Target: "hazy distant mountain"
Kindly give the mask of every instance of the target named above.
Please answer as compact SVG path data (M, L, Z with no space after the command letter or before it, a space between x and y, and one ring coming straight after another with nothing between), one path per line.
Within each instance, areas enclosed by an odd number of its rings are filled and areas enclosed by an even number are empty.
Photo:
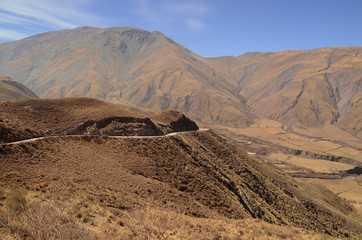
M327 130L335 125L361 138L362 120L361 92L362 86L362 64L361 47L337 48L326 48L307 51L288 51L269 53L249 53L236 57L202 58L158 32L152 32L131 28L114 28L104 29L88 27L82 27L76 29L45 33L21 40L0 45L0 74L11 76L23 83L41 97L62 97L81 96L94 97L117 103L125 103L153 109L158 111L170 108L178 109L197 121L232 126L242 126L251 124L257 115L283 122L285 129L316 127Z
M4 76L0 76L0 101L22 100L26 99L37 98L39 97L34 94L34 93L25 86L24 85L9 78Z

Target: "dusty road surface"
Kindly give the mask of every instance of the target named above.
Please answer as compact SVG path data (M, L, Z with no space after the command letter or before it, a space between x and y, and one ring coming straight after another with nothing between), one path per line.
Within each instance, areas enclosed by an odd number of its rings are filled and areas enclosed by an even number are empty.
M18 141L8 143L0 144L3 145L20 145L38 141L40 140L54 138L65 137L63 136L69 137L73 137L100 136L117 139L137 138L160 138L174 136L179 134L179 133L198 132L202 132L207 131L210 129L208 128L200 128L200 129L196 131L192 131L176 132L170 133L165 135L153 136L117 136L97 135L71 135L55 136L51 136L34 138Z

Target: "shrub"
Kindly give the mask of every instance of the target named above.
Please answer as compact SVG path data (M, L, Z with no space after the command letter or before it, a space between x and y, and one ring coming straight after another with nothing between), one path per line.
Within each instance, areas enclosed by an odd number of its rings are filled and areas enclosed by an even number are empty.
M18 190L9 190L5 197L6 197L5 202L5 206L8 210L9 211L14 214L19 214L25 210L27 202L24 193Z
M172 211L167 211L167 212L152 208L148 207L141 207L129 212L127 219L127 225L130 229L135 239L170 239L166 236L173 235L177 235L183 228L179 225L181 222L180 215ZM177 232L174 231L177 229Z
M64 239L97 239L97 237L91 235L90 231L80 227L71 220L64 211L64 207L57 206L50 201L44 202L36 201L32 201L23 209L22 213L9 221L8 220L7 226L10 230L12 236L17 239L41 240Z

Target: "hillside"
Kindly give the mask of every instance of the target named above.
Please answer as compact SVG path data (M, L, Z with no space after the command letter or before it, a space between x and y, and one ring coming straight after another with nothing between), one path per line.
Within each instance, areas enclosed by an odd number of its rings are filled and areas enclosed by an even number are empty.
M25 86L24 85L9 78L4 76L0 76L0 101L6 101L21 100L34 98L38 98L34 93Z
M176 131L184 131L197 130L198 126L194 122L175 110L173 115L169 115L168 112L163 113L159 113L159 116L165 115L169 116L168 122L160 124L156 121L152 121L149 117L132 111L118 105L91 98L65 98L61 99L39 99L8 102L0 102L0 143L12 142L37 137L57 135L103 135L126 136L131 134L140 136L145 135L162 135Z
M30 195L37 195L39 199L55 199L69 206L69 214L80 223L86 224L91 229L97 226L103 232L104 228L100 227L101 222L106 216L104 211L118 212L109 222L115 221L140 206L146 206L151 202L155 208L168 208L186 215L198 218L215 219L241 219L256 218L274 224L298 227L332 235L359 238L361 227L354 210L349 204L323 187L298 182L255 158L249 156L230 142L211 131L201 132L180 133L172 136L145 138L130 138L112 139L104 137L70 137L49 138L22 145L0 146L0 182L2 187L26 189ZM119 227L115 231L125 230Z
M336 126L361 138L362 124L361 120L362 112L361 100L362 84L362 62L361 47L349 47L347 48L325 48L306 51L288 51L269 53L249 53L236 57L227 57L207 59L208 63L219 72L238 83L241 95L248 100L246 104L250 109L267 118L282 122L285 129L293 129L293 127L319 129L325 128L326 132L331 127Z

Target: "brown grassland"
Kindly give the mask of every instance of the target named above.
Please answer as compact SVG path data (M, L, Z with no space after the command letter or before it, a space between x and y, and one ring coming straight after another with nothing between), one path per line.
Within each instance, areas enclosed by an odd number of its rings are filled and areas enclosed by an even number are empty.
M357 214L352 206L327 190L316 185L296 182L288 176L268 166L255 158L249 157L238 148L212 132L186 133L168 137L136 139L110 139L102 137L85 137L73 138L67 137L48 139L17 146L2 146L1 151L0 183L7 189L26 189L29 201L46 199L68 204L68 213L84 227L97 233L109 229L102 226L105 218L116 226L116 237L124 229L121 225L127 225L126 220L117 217L113 219L105 209L125 216L135 211L149 211L142 208L152 202L151 209L159 209L163 212L170 210L180 214L180 219L189 219L193 224L201 226L201 234L207 237L216 234L245 237L239 232L217 230L223 221L219 219L228 219L225 229L235 229L237 225L246 226L253 225L251 232L241 229L243 233L257 236L283 238L273 226L252 219L252 217L276 224L298 227L335 236L356 237L360 235L360 225ZM128 224L127 237L145 230L133 229ZM305 231L290 228L285 232L291 231L309 235ZM158 215L150 218L171 218L167 214L163 217ZM5 231L11 231L10 226L5 225ZM270 230L256 230L263 226ZM142 216L146 221L150 216ZM208 230L208 225L214 226Z

